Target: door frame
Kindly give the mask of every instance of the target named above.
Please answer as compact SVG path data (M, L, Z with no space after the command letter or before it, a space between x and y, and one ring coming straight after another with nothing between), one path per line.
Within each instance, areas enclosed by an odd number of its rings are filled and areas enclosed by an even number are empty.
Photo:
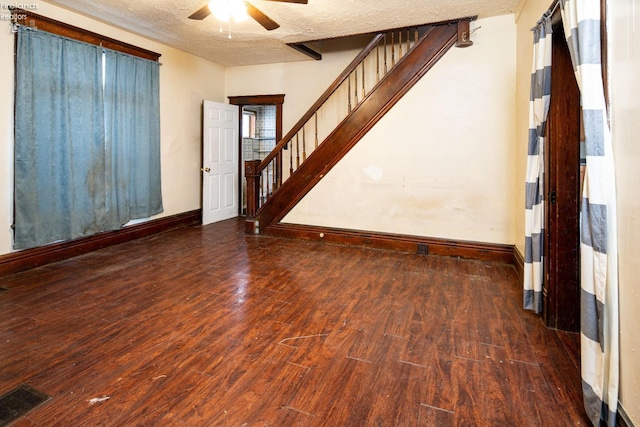
M242 136L243 118L242 111L245 106L256 105L275 105L276 109L276 145L282 138L282 106L284 102L285 94L275 94L271 95L259 95L237 96L227 96L230 104L239 106L239 123L238 138L239 160L239 167L238 176L243 177L244 163L242 145ZM239 215L243 215L242 208L242 179L239 179L238 202Z
M570 138L581 139L580 121L581 111L576 114L575 104L580 105L580 92L574 93L568 103L564 96L553 96L553 91L565 86L577 86L568 47L565 40L560 9L557 7L551 19L555 36L553 38L551 83L552 87L546 133L545 156L545 202L544 271L544 322L549 327L576 332L580 331L580 228L579 220L582 182L578 157L577 166L567 175L567 157L575 158L575 153L561 152L553 141ZM577 212L577 222L571 235L568 237L558 230L558 224L551 218L554 214L550 201L552 191L556 191L556 206L567 205L568 201L558 198L565 193L558 192L558 187L568 184L562 180L570 176L571 184L576 186L578 195L577 205L569 203ZM568 244L570 240L575 245L578 271L577 290L572 286L567 286L562 275L557 273L563 261L559 259L560 249L564 249L566 258L566 249L559 246ZM607 46L607 0L600 0L601 69L607 108L610 104L608 87ZM559 61L563 61L564 72L558 72ZM555 213L556 218L563 218ZM559 171L561 175L553 174Z
M559 9L552 18L553 32L558 35L552 38L552 59L551 92L545 139L545 192L544 281L544 311L543 315L546 326L577 333L580 329L580 206L581 200L580 159L579 142L581 138L580 125L580 93L575 77L568 47L565 39Z

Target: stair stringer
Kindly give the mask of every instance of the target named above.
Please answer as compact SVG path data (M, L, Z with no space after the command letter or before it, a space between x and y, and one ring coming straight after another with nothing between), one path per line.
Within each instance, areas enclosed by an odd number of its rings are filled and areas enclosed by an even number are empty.
M256 233L268 232L268 227L281 221L304 197L363 137L446 53L457 41L457 23L432 26L411 51L407 53L365 98L329 135L307 159L281 186L258 211L254 223Z

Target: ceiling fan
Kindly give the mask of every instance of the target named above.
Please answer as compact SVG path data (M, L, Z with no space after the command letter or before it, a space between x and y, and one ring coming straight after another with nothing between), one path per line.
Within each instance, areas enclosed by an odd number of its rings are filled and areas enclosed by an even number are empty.
M266 29L270 31L278 28L279 24L273 20L249 2L248 1L240 0L239 3L246 5L246 13ZM203 20L212 13L210 6L212 4L216 1L221 1L225 2L230 0L212 0L211 3L207 4L188 17L190 19L199 20ZM303 4L307 4L309 0L267 0L267 1L291 3Z

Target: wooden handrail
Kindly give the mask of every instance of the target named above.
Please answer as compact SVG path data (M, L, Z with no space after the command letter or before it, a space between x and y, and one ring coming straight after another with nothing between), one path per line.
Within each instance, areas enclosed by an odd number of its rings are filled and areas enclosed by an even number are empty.
M247 209L251 204L255 209L248 209L247 216L253 217L261 212L264 204L277 194L288 179L283 179L282 170L283 150L289 148L289 176L292 177L313 154L320 144L317 140L318 135L317 116L327 102L335 98L336 94L349 83L347 88L348 112L341 122L348 120L362 105L368 103L369 95L380 87L385 85L387 74L402 63L407 55L436 28L445 26L424 25L407 30L405 41L398 33L398 44L402 45L406 41L406 53L401 47L396 45L394 34L398 30L376 33L367 45L349 64L288 132L262 160L250 166L255 174L247 177L247 184L258 189L255 202L247 200ZM366 78L365 63L375 50L375 66L378 73L380 65L379 51L381 47L384 53L384 72L382 76L377 75L374 80ZM314 132L316 140L311 155L307 157L307 150L305 128L315 117L316 125ZM353 78L355 87L355 107L351 107L351 82ZM391 68L387 69L387 51L391 48ZM414 31L415 43L411 43L410 31ZM302 153L300 149L300 133L302 133ZM387 43L389 33L391 37L391 44ZM359 78L360 66L362 64L361 79ZM295 163L292 155L295 149ZM253 196L253 190L247 197ZM397 59L395 53L396 47L398 54ZM362 91L359 96L360 83Z
M368 44L350 63L263 160L245 163L251 173L247 173L247 233L258 233L283 217L362 137L442 56L453 44L461 26L471 19L462 19L439 25L425 25L407 28L406 38L400 32L396 46L394 34L399 29L376 33ZM338 102L338 107L335 111L339 124L327 123L328 135L322 137L322 144L318 140L318 115L333 100ZM315 122L313 148L308 156L305 130ZM283 150L288 148L289 178L283 178ZM339 103L345 89L347 96L344 100L349 105L345 117ZM355 95L355 106L350 102ZM379 61L383 59L384 71ZM389 53L391 63L386 62ZM372 66L370 72L365 64ZM326 118L333 119L333 114Z
M349 83L349 116L353 113L368 96L365 78L365 62L375 49L376 53L376 63L380 63L378 53L383 40L384 44L383 49L385 53L385 76L387 72L386 56L388 32L381 32L374 35L365 48L358 54L298 121L295 125L275 146L265 157L262 161L251 163L252 172L256 175L247 176L247 187L251 187L252 191L247 194L247 216L252 218L259 213L263 205L276 193L284 183L282 173L283 150L288 148L290 152L289 176L292 176L307 160L305 127L314 117L316 125L315 131L314 151L319 146L318 138L317 115L326 102L332 98L345 82ZM431 30L434 26L427 25L419 27L414 27L416 41L415 44ZM358 68L362 64L362 99L358 100ZM351 109L351 75L354 75L355 85L355 108ZM379 76L369 93L383 82ZM300 156L300 144L299 139L302 130L302 160ZM295 159L295 169L292 155L294 148L296 152ZM250 200L254 195L253 188L258 189L254 200ZM407 43L407 52L411 50L410 43ZM399 63L405 57L401 56L398 60ZM425 32L419 36L419 31ZM396 65L394 60L393 69Z
M313 116L315 113L329 98L347 78L356 67L378 44L380 40L384 37L384 33L378 33L365 48L345 69L308 110L287 134L283 137L269 154L262 161L256 171L262 171L303 127Z
M274 191L269 202L259 207L252 225L252 233L261 233L273 224L282 220L293 208L350 150L415 84L455 43L457 36L457 25L451 25L430 27L408 53L404 52L404 56L396 60L396 65L376 84L369 90L367 94L339 125L332 130L318 147L298 169Z

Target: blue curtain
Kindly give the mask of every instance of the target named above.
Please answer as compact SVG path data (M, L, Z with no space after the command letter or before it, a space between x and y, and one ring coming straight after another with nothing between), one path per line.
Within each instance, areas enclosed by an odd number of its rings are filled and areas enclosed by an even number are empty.
M161 192L159 100L159 63L112 51L105 51L105 100L106 144L107 158L110 165L110 174L107 181L108 198L111 206L110 215L121 225L132 219L146 218L163 211Z
M20 249L38 246L61 240L68 240L118 228L132 219L146 218L162 212L160 172L159 63L122 54L41 31L20 27L17 42L15 124L15 222L14 248Z
M105 181L104 124L102 85L101 48L81 43L44 32L31 30L21 27L18 31L16 77L15 127L15 226L14 247L18 249L37 246L55 241L80 237L108 228L105 201Z

